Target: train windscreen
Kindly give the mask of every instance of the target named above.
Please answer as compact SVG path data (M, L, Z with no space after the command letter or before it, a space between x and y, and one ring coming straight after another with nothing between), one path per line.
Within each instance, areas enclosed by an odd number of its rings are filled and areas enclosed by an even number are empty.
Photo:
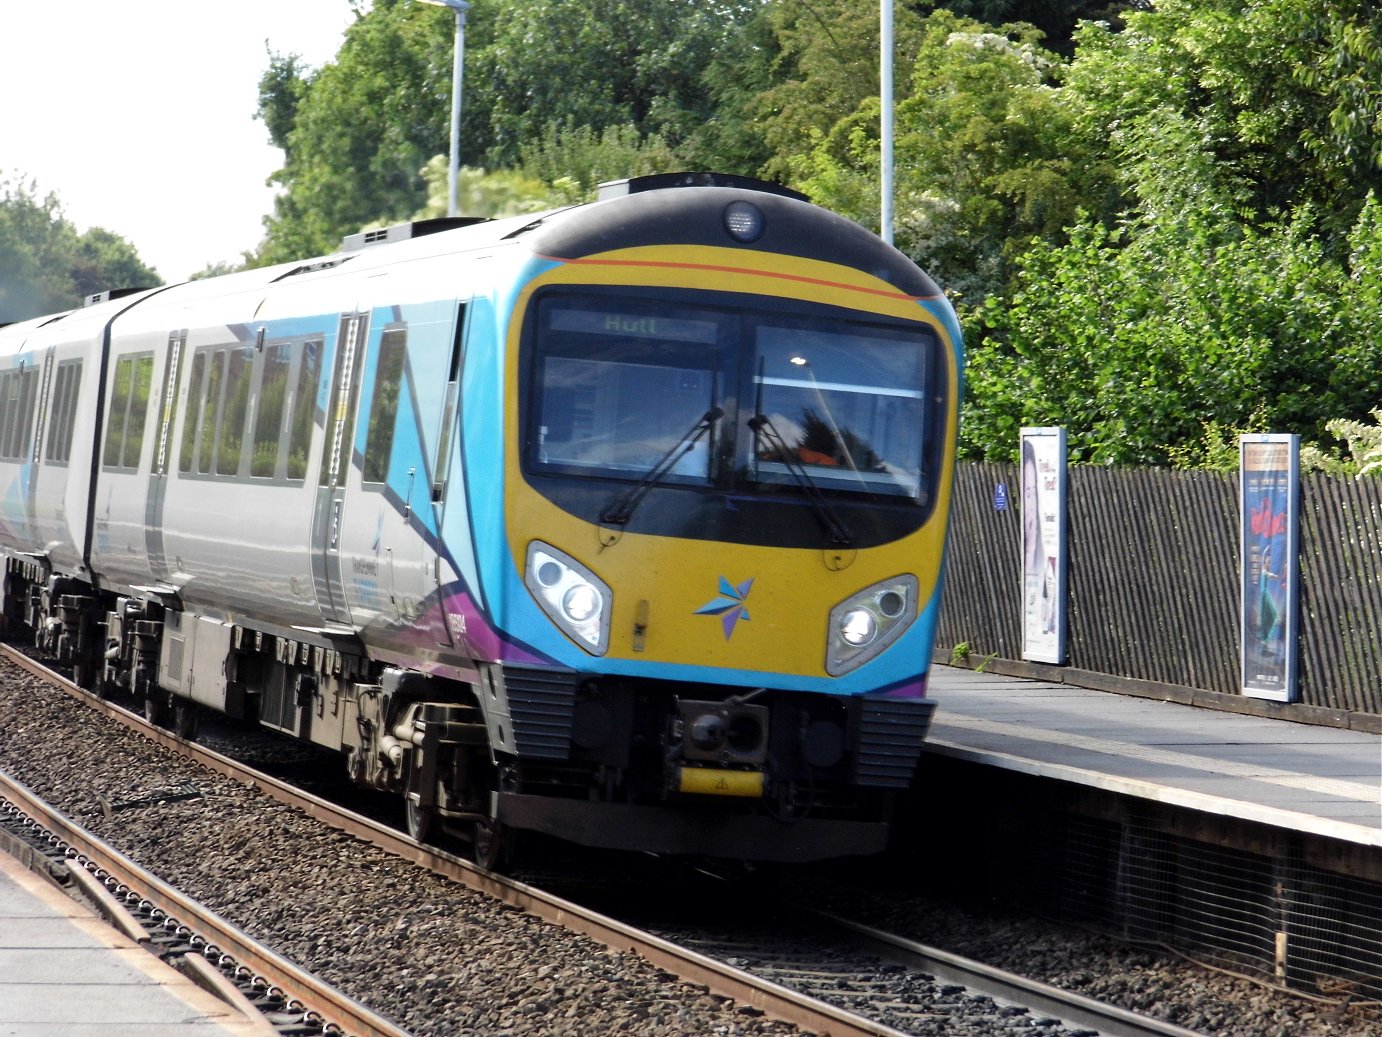
M720 345L726 338L726 318L720 315L681 308L657 313L564 301L544 307L536 460L539 465L638 479L668 458L670 481L707 482L711 477L711 434L689 441L689 433L723 394ZM680 443L687 447L678 457L667 458Z
M756 327L755 409L759 417L753 469L757 480L781 480L794 463L822 488L917 497L921 490L922 452L929 350L918 349L917 336L868 327L803 322L790 324L764 322Z
M775 313L692 305L665 299L620 298L560 292L542 298L526 356L530 364L527 465L531 471L683 485L706 485L775 493L804 486L834 495L924 503L932 491L927 473L936 470L937 419L944 420L938 340L928 327L853 319L832 313Z

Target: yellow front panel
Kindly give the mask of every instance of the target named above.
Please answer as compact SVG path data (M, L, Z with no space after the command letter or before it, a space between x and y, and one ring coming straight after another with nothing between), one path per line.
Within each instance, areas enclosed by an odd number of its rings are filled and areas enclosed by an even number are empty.
M872 584L910 570L925 589L937 576L943 539L942 523L932 522L902 542L845 554L848 566L833 572L835 553L623 534L613 546L601 547L598 528L559 509L525 487L510 495L510 530L530 533L513 544L515 558L525 558L529 539L542 539L582 562L614 590L608 657L825 676L826 627L831 608L852 594ZM751 579L739 618L701 611L722 598L721 577L736 589ZM640 601L647 601L643 652L633 650ZM817 653L803 653L803 644L820 645Z
M742 669L825 677L826 631L830 610L845 598L877 582L909 572L917 576L924 601L937 580L951 487L946 465L930 522L903 540L862 550L789 549L620 533L612 546L601 543L610 533L560 509L528 486L521 476L518 450L508 453L506 520L513 558L525 559L530 541L541 539L583 563L614 590L608 658ZM517 386L521 317L537 288L553 284L619 284L724 290L729 276L734 290L809 301L931 323L948 348L946 328L933 322L917 302L881 280L854 270L807 259L708 247L645 247L618 251L556 267L531 282L520 296L509 335L509 385ZM948 368L950 409L947 434L954 440L958 380L952 363ZM507 404L508 442L519 442L517 393L512 392ZM647 625L636 651L636 628L644 617ZM721 590L722 579L734 590L728 595Z

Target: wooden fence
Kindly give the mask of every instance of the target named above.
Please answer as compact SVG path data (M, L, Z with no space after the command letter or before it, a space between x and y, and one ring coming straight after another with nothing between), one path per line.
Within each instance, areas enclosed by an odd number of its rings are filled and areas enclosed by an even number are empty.
M1072 669L1233 696L1239 692L1239 593L1238 482L1236 474L1073 466L1069 471L1067 654ZM1300 704L1348 714L1382 714L1382 479L1350 480L1309 473L1302 478ZM1015 465L961 464L957 469L946 591L936 641L942 657L961 647L971 659L1022 659L1019 482ZM1011 498L1007 510L995 509L995 490L1002 482Z

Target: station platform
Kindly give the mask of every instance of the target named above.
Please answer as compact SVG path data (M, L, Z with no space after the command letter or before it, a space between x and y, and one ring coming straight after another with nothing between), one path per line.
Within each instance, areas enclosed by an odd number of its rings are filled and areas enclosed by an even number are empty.
M0 852L0 1037L254 1037L274 1033L266 1021L248 1019L115 930L83 905L69 898L7 854Z
M938 703L927 739L928 752L1024 773L1090 786L1112 792L1366 846L1382 847L1382 735L1238 714L1061 684L933 665L927 695Z

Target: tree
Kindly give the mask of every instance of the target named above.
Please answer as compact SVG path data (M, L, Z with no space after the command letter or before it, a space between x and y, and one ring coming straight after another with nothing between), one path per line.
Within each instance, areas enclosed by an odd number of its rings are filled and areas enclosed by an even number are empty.
M1014 290L1006 300L990 299L982 313L985 325L979 346L971 351L964 434L972 456L1011 457L1022 424L1061 424L1073 429L1071 458L1096 463L1138 464L1199 463L1227 431L1284 431L1324 439L1329 418L1365 418L1382 393L1382 343L1375 334L1382 297L1382 207L1370 199L1351 232L1352 258L1346 265L1330 260L1316 213L1305 207L1262 229L1246 228L1194 211L1131 223L1120 233L1087 218L1064 246L1038 245L1023 259Z
M1382 317L1382 252L1376 191L1382 168L1379 102L1362 87L1382 73L1382 16L1369 5L1331 0L1262 0L1245 6L1228 0L1160 0L1155 9L1129 13L1123 34L1092 24L1082 27L1061 87L1071 138L1103 154L1117 189L1110 205L1089 212L1071 230L1069 243L1041 240L1020 260L1010 288L967 313L971 392L964 427L967 448L977 456L1011 457L1020 424L1068 424L1074 457L1106 463L1204 463L1240 431L1291 431L1325 441L1328 421L1364 419L1382 392L1382 344L1374 331Z
M976 303L1006 288L1010 261L1036 239L1059 241L1078 208L1099 206L1112 176L1097 150L1079 138L1056 78L1063 67L1058 57L1040 47L1035 29L1016 24L999 30L937 10L916 31L907 92L895 110L895 243L936 276L952 295ZM788 161L796 183L823 205L843 211L868 226L878 226L879 109L871 94L825 134L816 134L814 148Z
M735 41L735 30L756 12L762 0L474 0L467 21L465 91L461 140L463 163L495 170L520 168L528 151L551 142L554 135L589 132L597 139L630 126L649 153L691 138L710 118L714 108L702 82L703 70ZM337 59L313 73L294 57L274 55L261 81L259 113L276 144L285 149L285 166L273 179L285 188L266 224L268 235L258 261L280 261L335 249L341 237L366 225L401 220L427 205L426 162L448 150L453 21L437 9L400 0L376 0L348 30Z
M541 181L512 170L502 170L491 173L477 167L463 166L458 171L457 184L458 208L468 216L495 218L534 212L553 207L550 187ZM422 171L428 186L428 204L413 215L414 220L447 216L449 204L449 156L439 155L428 162Z
M759 124L768 157L762 168L764 175L784 180L799 176L798 159L812 150L822 138L878 96L879 21L877 5L860 4L851 0L782 0L765 8L763 18L772 31L774 50L763 54L770 62L769 83L754 96L741 100L740 119ZM896 68L908 69L914 61L924 19L915 11L904 7L895 18Z
M123 238L97 226L80 235L64 217L56 194L40 195L36 184L25 180L0 180L0 322L10 322L75 307L88 295L109 288L155 286L162 282L156 273L140 260L134 248Z
M687 140L715 112L701 74L731 45L740 27L748 23L763 0L504 0L493 42L476 53L474 67L485 92L480 104L487 112L491 135L486 157L491 166L516 166L524 149L540 139L550 126L586 126L598 134L613 126L633 125L641 137L658 135L675 145Z
M1315 207L1330 246L1342 246L1368 192L1382 188L1382 102L1373 86L1382 76L1382 10L1360 0L1259 0L1246 6L1236 0L1160 0L1154 9L1128 14L1126 33L1087 23L1077 35L1077 53L1064 82L1081 112L1085 137L1105 142L1133 194L1156 166L1177 166L1177 156L1158 147L1157 130L1176 115L1215 166L1223 186L1231 189L1239 221L1271 222L1301 203ZM1179 138L1167 138L1166 147L1179 148Z
M933 6L946 9L959 16L995 26L1018 22L1029 24L1040 33L1045 46L1068 58L1074 50L1073 35L1078 24L1084 21L1102 21L1118 28L1122 28L1122 16L1131 9L1150 7L1149 0L1133 0L1129 2L1105 2L1101 0L951 0Z
M544 133L522 148L521 166L525 173L550 185L568 181L578 189L578 195L567 200L572 201L594 199L599 183L635 176L674 171L684 167L676 151L659 135L642 136L633 124L609 126L598 132L591 127L568 124L563 127L549 126Z
M396 0L378 0L348 28L336 59L313 74L304 71L295 57L274 56L261 82L259 112L276 144L285 149L285 167L271 179L285 188L266 223L267 238L257 258L262 263L285 261L335 250L343 236L371 223L402 220L425 203L426 190L421 171L428 158L447 149L453 23L437 9ZM484 13L494 0L475 0L476 14ZM489 19L476 17L477 26Z
M134 247L122 237L103 228L95 227L76 238L68 261L72 283L78 296L83 297L111 288L154 287L162 283L162 279L140 259Z

